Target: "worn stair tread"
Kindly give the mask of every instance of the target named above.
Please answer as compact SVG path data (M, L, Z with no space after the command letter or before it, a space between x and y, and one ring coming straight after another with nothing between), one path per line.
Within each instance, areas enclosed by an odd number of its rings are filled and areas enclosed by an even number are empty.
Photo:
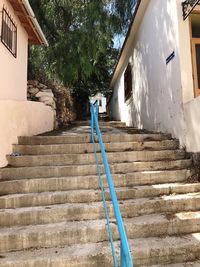
M200 199L200 191L192 193L177 194L165 195L152 198L147 197L147 198L127 199L123 201L119 201L119 204L125 206L125 204L135 204L135 205L139 204L141 205L147 203L154 203L158 201L172 201L179 200L177 201L185 200L196 199ZM7 213L11 211L17 212L26 211L43 210L46 208L57 209L65 207L73 208L80 207L82 208L82 210L86 207L103 207L103 203L101 201L97 201L97 202L84 203L78 202L80 203L68 203L51 205L41 206L37 207L37 206L17 208L15 209L0 209L2 215L4 211L6 213ZM107 201L108 205L112 205L111 201Z
M84 267L89 266L113 266L110 247L107 241L102 243L81 244L70 246L56 247L41 249L34 249L9 253L1 253L0 265L4 267L41 267L45 266L47 267L58 266L75 267L80 266ZM159 266L164 266L164 264L177 263L190 260L191 261L196 260L200 250L200 233L179 236L173 236L161 238L158 237L154 238L145 238L129 240L129 242L133 257L134 266L140 266L144 265L149 266L159 264ZM119 257L119 242L115 243L117 250L117 254Z
M110 127L108 126L116 127L114 126L121 127L125 127L126 125L126 123L125 122L117 121L99 121L98 124L99 122L99 126L105 126L103 127L107 126ZM73 123L72 124L76 126L90 126L90 122L91 124L90 120L86 121L73 121Z
M91 175L87 176L58 177L40 178L36 178L30 179L26 178L22 179L6 181L0 181L0 195L4 195L18 193L38 193L46 191L58 191L88 189L98 189L99 187L98 179L96 175ZM191 175L191 171L187 169L180 170L176 170L154 171L147 171L130 173L124 174L113 174L113 181L116 187L125 186L134 186L160 184L176 182L186 182ZM101 175L106 188L108 186L106 181L107 179L105 175Z
M160 153L162 156L162 153L170 153L185 152L184 149L172 149L174 150L169 149L166 149L162 150L152 150L132 151L120 151L112 152L112 151L105 153L109 156L113 156L116 155L118 156L122 154L126 155L134 155L134 154L138 155L146 153L150 155L153 154ZM94 151L90 151L92 152L72 153L68 154L67 152L66 154L60 153L55 154L35 155L21 155L17 156L11 155L7 155L7 157L16 158L16 159L21 158L36 158L36 157L41 159L42 158L50 157L65 156L67 157L72 156L77 157L82 156L89 156L94 154ZM97 155L101 155L101 152L99 151L98 150Z
M93 152L93 144L85 144L81 143L83 144L63 144L41 145L13 145L13 151L16 152L27 155L39 155L54 154L77 153L88 153ZM161 141L157 141L137 142L118 142L106 143L104 144L105 150L108 152L123 151L132 151L130 150L138 151L147 150L151 151L158 150L156 151L163 150L167 150L165 149L171 150L180 148L179 147L179 142L176 140L165 140ZM99 145L96 146L97 151L101 150L100 149Z
M0 228L0 251L25 249L35 247L50 247L53 245L69 245L81 243L101 242L109 240L107 228L106 220L86 220L88 221L68 222L64 222L51 224L22 226L15 226L11 228ZM200 211L195 212L184 212L173 214L158 214L146 215L128 219L124 219L124 224L126 228L127 235L129 239L156 237L157 236L167 236L188 234L200 231ZM111 219L111 224L114 241L119 239L117 227L115 220ZM14 240L12 244L8 244L6 240Z
M176 263L172 264L165 264L161 266L164 267L199 267L200 265L200 260L196 260L198 261L192 261L194 262L189 261L189 262ZM160 265L152 265L154 266L150 266L153 267L160 267ZM147 266L143 266L141 267L145 267Z
M200 233L195 233L186 235L178 236L171 236L161 237L149 238L130 240L130 245L132 249L133 257L133 261L138 266L144 265L148 263L148 265L159 264L169 263L174 263L181 262L189 260L196 260L199 255L200 249Z
M101 201L101 193L100 189L86 189L84 190L53 191L49 192L48 191L37 193L22 193L0 196L0 208L4 209L9 208L25 207L34 206L41 206L57 204L70 203L79 203ZM193 184L185 183L170 183L168 184L157 184L149 186L117 187L115 187L118 199L118 200L133 199L147 197L154 197L163 195L176 194L183 194L187 193L200 192L200 183L191 183ZM106 200L110 200L110 196L108 188L105 191Z
M91 135L89 134L82 134L78 133L80 134L67 134L59 136L54 135L54 136L19 136L18 138L19 144L61 144L82 143L91 143ZM160 133L154 134L134 134L119 133L115 134L102 134L103 141L104 143L117 142L141 141L146 141L165 140L169 140L171 139L171 135L167 134L158 134Z
M7 156L8 162L11 166L21 167L32 166L47 166L56 165L61 166L65 164L69 165L72 164L76 164L76 165L80 164L84 165L85 164L95 164L95 157L94 153L88 153L84 154L78 153L80 154L64 154L40 155L35 155ZM185 150L173 150L151 151L137 151L117 152L113 153L111 152L107 153L107 159L109 163L137 162L141 161L144 162L148 162L154 160L154 161L169 160L174 160L183 159L185 156ZM100 153L97 153L99 160L99 164L103 161Z
M26 178L50 177L55 176L59 177L60 176L67 176L88 175L97 174L96 164L88 165L87 164L81 165L76 165L49 166L22 167L16 167L4 168L0 170L0 180L6 179L21 178L21 179ZM160 170L181 169L190 168L192 163L191 159L182 159L178 160L169 160L155 161L139 162L117 163L111 163L110 165L111 173L114 174L118 173L119 174L123 174L138 171ZM102 173L104 169L103 165L100 165Z
M84 220L89 220L100 219L105 218L105 215L102 202L93 202L89 203L79 203L57 204L45 206L25 207L18 208L14 209L0 209L0 226L3 227L15 225L47 224L49 223ZM131 218L143 215L148 215L149 214L169 212L173 213L177 212L198 211L200 208L200 192L194 193L164 196L152 198L143 198L132 200L120 200L119 204L122 216L122 217L127 218ZM108 210L111 218L115 217L114 216L112 204L110 201L107 201Z
M43 266L49 267L60 266L73 267L82 266L84 267L89 266L93 266L98 267L100 263L105 265L100 265L104 267L107 266L103 262L103 256L106 252L109 253L109 249L108 244L103 245L102 243L96 244L92 244L87 244L70 246L60 247L56 247L45 249L35 249L17 252L1 254L0 263L1 267L26 267L24 266L31 267L45 267Z
M122 168L124 164L130 165L131 164L137 164L139 165L143 163L149 164L158 163L162 163L167 162L176 163L180 162L180 163L184 162L189 163L187 162L192 163L192 160L190 159L171 160L170 160L168 157L168 159L151 161L142 161L126 162L122 162L112 163L112 162L108 165L113 166L122 166ZM88 164L78 164L80 163L72 164L66 164L66 163L60 166L58 165L45 166L35 166L19 167L15 167L11 166L5 167L1 169L0 168L0 172L6 170L19 169L31 168L35 169L35 167L40 168L46 167L49 168L55 168L53 167L59 168L71 166L71 167L76 166L96 166L96 163ZM103 166L101 163L100 166ZM52 158L52 155L51 156Z
M17 226L10 228L0 228L0 235L13 234L13 233L17 234L21 232L26 232L30 230L30 232L35 231L48 232L49 229L53 231L58 232L62 229L78 229L87 227L96 228L98 232L98 227L101 228L105 226L107 227L106 219L99 219L97 220L74 221L56 223L40 225L21 226ZM143 227L144 225L155 224L159 224L167 222L181 222L196 219L200 220L200 210L196 211L183 212L173 213L159 213L139 216L131 218L123 218L125 225L135 225ZM111 218L110 222L112 225L116 225L116 220ZM134 228L130 230L137 232ZM181 233L182 229L177 229ZM166 234L163 235L166 236Z

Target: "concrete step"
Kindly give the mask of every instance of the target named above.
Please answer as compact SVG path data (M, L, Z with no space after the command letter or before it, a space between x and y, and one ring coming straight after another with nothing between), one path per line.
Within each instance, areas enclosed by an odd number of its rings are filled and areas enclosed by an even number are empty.
M200 265L200 260L196 261L190 262L192 261L179 263L169 264L165 264L161 266L166 267L199 267ZM160 265L154 265L151 267L160 267ZM144 265L143 267L145 267Z
M53 205L37 207L33 207L10 209L1 210L0 222L0 226L3 227L39 224L43 224L63 222L69 221L90 220L94 220L101 219L105 217L105 215L102 202L92 202L90 203L81 203L65 204ZM164 196L152 198L144 198L132 200L120 200L119 204L122 215L125 218L130 218L138 216L165 212L170 213L174 213L186 211L195 211L200 210L200 193L190 193L188 194L183 194ZM107 201L110 218L114 218L113 208L111 202Z
M38 166L59 166L77 164L95 164L95 157L94 153L87 153L85 154L65 154L41 155L37 155L15 156L7 156L8 164L15 167ZM142 161L167 160L176 160L185 158L185 150L164 150L162 151L133 151L123 152L107 153L107 158L109 163L118 163L138 161ZM100 153L98 155L99 163L102 163L102 157Z
M160 266L164 266L164 264L184 262L185 261L194 261L199 258L200 246L200 233L195 233L191 234L180 236L157 237L153 238L131 240L130 243L133 250L133 261L135 262L135 266L151 266L157 264Z
M125 122L117 121L99 121L99 126L103 126L106 127L104 126L113 127L125 127L126 125L126 123ZM74 121L72 124L75 126L90 126L91 124L90 125L90 120L86 121Z
M13 152L17 152L23 155L44 155L56 154L79 153L92 153L93 151L93 144L88 144L90 143L82 144L67 144L39 145L13 145ZM156 151L163 150L178 149L179 147L179 142L176 140L164 140L162 141L137 142L127 142L109 143L105 143L104 146L106 151L109 152L129 151L154 150L158 150ZM97 151L100 151L100 148L98 144L97 147Z
M110 247L106 241L102 243L80 244L79 245L58 247L30 250L8 253L1 253L1 257L0 262L3 267L58 267L100 267L112 267L113 265ZM145 266L151 266L157 264L160 266L165 266L165 264L177 264L186 261L194 261L199 257L200 249L200 233L189 234L189 235L165 237L157 238L137 239L129 241L133 257L134 266L138 267ZM117 242L116 246L118 258L119 258L119 242Z
M31 248L46 247L69 245L89 243L97 243L107 241L109 240L106 221L104 220L88 220L90 221L69 222L57 223L53 224L6 228L0 229L0 253L4 252L22 250ZM200 231L200 219L199 212L188 212L190 213L166 214L153 214L124 220L127 235L129 239L143 238L175 235L180 235L198 232ZM111 222L112 231L114 240L119 240L119 237L116 222ZM10 240L14 240L11 243Z
M34 179L25 179L15 180L0 182L0 195L14 194L25 193L39 193L47 191L64 191L68 190L91 189L99 189L99 184L97 176L98 175L90 176L59 177L44 178ZM124 187L128 186L145 185L151 185L176 182L183 182L187 180L187 178L191 176L191 171L185 169L181 170L175 170L138 172L123 174L113 174L113 180L115 187ZM107 187L107 180L104 174L102 177L103 181L105 187Z
M60 177L67 176L78 176L82 175L84 176L97 174L97 170L96 165L77 165L55 166L42 166L32 167L4 168L0 170L0 180L18 179L33 178ZM143 171L169 170L182 169L190 168L192 163L193 162L189 159L185 160L176 160L170 161L172 160L160 161L137 162L123 163L116 163L110 164L110 169L112 174L123 174L132 172ZM102 173L104 172L104 167L100 164Z
M91 143L91 135L89 134L65 134L67 135L49 136L24 136L18 137L18 143L21 145L42 145L61 144L70 144L87 143ZM103 141L104 143L119 142L134 142L138 141L142 142L149 141L158 141L167 140L171 139L171 135L167 134L128 134L121 133L117 134L104 134L102 135ZM96 139L97 141L97 136Z
M13 194L0 197L0 209L10 209L22 207L41 206L60 204L69 203L85 203L96 202L101 201L101 190L93 190L75 190L55 192L32 193L28 194ZM122 200L152 197L156 197L164 195L189 193L200 192L200 183L187 184L177 183L172 184L160 184L149 186L144 186L124 187L116 188L118 200ZM110 200L110 194L108 189L105 189L105 195L107 200Z

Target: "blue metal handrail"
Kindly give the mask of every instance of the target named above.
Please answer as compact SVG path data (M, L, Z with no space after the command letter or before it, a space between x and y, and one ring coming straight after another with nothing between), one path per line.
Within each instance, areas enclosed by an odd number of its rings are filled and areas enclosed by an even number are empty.
M111 246L114 264L115 267L118 267L117 262L112 233L109 220L107 207L104 192L103 182L102 181L100 168L96 151L96 147L94 133L94 128L95 128L98 139L100 146L105 171L107 178L110 193L113 206L119 234L120 238L120 266L123 267L133 267L132 258L127 238L123 222L121 215L117 198L109 166L101 134L98 121L98 112L99 108L97 103L93 104L91 104L91 130L92 142L94 146L94 150L96 161L99 179L102 194L102 198L106 215L108 230Z

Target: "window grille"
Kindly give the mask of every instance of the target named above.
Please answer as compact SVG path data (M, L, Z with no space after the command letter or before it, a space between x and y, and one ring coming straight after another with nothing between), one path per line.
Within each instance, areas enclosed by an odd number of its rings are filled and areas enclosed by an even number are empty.
M5 8L3 8L2 15L1 33L1 41L7 49L11 52L14 57L17 57L17 26L16 26L8 12L7 12Z
M132 71L131 66L129 63L128 65L125 72L124 77L124 86L125 96L125 100L129 99L131 97L132 93Z

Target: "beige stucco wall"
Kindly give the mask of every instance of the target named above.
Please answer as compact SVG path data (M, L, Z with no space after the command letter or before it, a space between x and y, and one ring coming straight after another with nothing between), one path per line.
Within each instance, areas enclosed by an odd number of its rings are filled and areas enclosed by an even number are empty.
M0 11L3 7L3 4L8 11L13 20L17 25L17 58L14 57L0 41L0 58L1 56L0 65L0 100L4 99L7 100L26 100L27 96L27 64L28 42L28 38L27 34L25 30L22 26L18 18L15 14L11 6L8 1L4 0L0 0ZM1 23L1 14L0 16L0 25Z
M43 103L26 101L4 101L0 100L0 167L4 167L7 163L5 155L12 153L12 144L17 143L17 136L26 136L33 135L53 130L54 121L54 117L53 110L49 107L44 105Z
M190 37L189 18L183 21L182 4L181 6L182 0L176 0L177 4L178 30L178 37L179 39L178 44L178 48L180 56L180 61L181 77L182 89L183 99L183 103L186 103L194 98L193 82L192 71L192 67Z
M186 139L185 144L187 151L192 152L200 152L200 96L194 98L193 77L192 68L191 47L190 38L189 17L185 20L182 19L182 15L181 0L178 0L177 3L178 22L179 38L179 45L181 73L182 88L183 98L183 112L185 123L185 133ZM195 10L200 10L200 6L196 6Z
M7 165L6 154L12 153L12 144L17 143L17 137L21 135L32 135L42 133L53 129L54 121L54 116L53 111L50 107L46 106L42 103L27 101L27 63L28 41L28 37L26 32L13 10L8 1L4 0L0 0L0 10L2 10L3 6L7 9L13 20L17 25L17 58L14 57L0 41L0 167ZM1 17L0 19L0 25L1 23Z
M186 132L186 147L189 152L200 152L200 97L197 97L184 105L184 112L186 124L187 125Z

